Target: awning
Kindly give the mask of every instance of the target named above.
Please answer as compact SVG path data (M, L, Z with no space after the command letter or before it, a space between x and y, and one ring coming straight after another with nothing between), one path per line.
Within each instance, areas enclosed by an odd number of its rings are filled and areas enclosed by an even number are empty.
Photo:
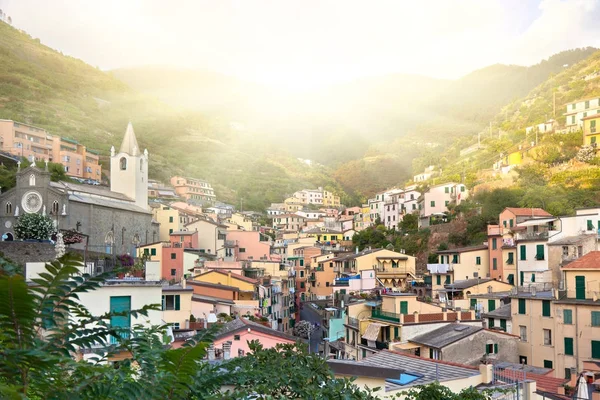
M410 343L405 343L393 345L393 348L396 349L405 350L409 350L413 349L420 348L420 346L416 344L412 343L408 342Z
M540 218L528 220L517 224L518 227L529 226L534 226L544 224L546 224L557 220L557 218L552 217L554 218Z
M371 341L376 341L378 337L380 330L381 327L387 327L388 325L377 323L370 323L367 328L365 332L362 336L362 338Z

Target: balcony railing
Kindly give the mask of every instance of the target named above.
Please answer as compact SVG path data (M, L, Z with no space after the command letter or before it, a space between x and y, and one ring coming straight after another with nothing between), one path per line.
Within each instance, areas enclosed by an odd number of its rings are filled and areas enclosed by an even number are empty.
M400 314L382 311L377 309L373 309L372 312L372 318L377 319L400 323Z
M529 232L517 233L516 238L518 240L542 240L547 239L549 235L547 231L542 231L540 232Z
M316 277L314 275L310 275L308 278L309 281L314 281L312 282L316 281Z
M375 346L374 348L379 349L377 350L389 349L389 344L390 343L386 342L375 341ZM370 347L373 348L373 347L369 345L369 341L366 340L368 339L361 339L361 344L364 346Z

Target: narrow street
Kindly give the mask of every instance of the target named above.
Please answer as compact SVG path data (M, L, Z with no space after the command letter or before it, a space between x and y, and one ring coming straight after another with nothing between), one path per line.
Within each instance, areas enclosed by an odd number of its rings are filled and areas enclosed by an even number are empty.
M312 324L318 323L320 326L311 333L310 344L310 351L314 353L318 353L319 349L319 345L322 341L323 334L322 329L321 321L321 317L318 313L309 302L304 302L300 314L301 320L305 320L310 322Z

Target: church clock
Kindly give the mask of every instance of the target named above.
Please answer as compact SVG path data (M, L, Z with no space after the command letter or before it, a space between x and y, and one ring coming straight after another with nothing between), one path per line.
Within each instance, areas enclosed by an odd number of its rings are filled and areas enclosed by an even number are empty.
M37 213L41 209L42 205L42 197L38 192L34 191L29 191L23 195L22 202L21 202L23 210L27 213Z

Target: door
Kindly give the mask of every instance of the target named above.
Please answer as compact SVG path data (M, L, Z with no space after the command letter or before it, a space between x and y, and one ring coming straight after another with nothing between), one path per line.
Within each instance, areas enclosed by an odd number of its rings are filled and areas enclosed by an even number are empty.
M123 338L129 338L130 319L131 317L129 313L131 309L131 296L114 296L110 298L110 313L121 313L126 312L126 315L112 316L110 321L111 327L117 328L119 331L119 335ZM117 339L111 336L110 341L112 344L117 343Z
M585 277L583 276L577 276L575 277L575 281L576 299L579 300L585 300Z

